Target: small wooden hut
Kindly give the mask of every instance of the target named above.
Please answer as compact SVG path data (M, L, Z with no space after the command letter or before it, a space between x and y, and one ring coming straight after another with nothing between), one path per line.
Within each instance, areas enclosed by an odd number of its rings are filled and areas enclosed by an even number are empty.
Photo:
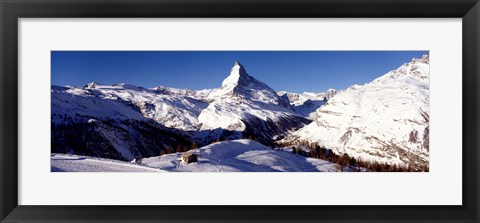
M186 152L181 155L181 162L186 163L188 163L197 162L198 158L196 154L190 152Z

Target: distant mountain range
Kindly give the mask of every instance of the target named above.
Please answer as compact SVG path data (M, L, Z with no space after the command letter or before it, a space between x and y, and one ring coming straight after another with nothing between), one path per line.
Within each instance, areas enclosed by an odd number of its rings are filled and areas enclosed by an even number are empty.
M425 54L422 58L413 60L365 85L354 85L345 90L330 89L320 93L307 92L300 94L274 90L249 74L241 63L235 62L230 72L219 88L199 91L166 87L145 88L126 84L103 85L93 82L83 87L69 87L51 86L52 152L82 155L123 160L131 160L137 157L153 157L169 150L180 152L198 146L205 146L217 140L251 138L267 146L294 145L302 148L306 146L323 146L339 154L344 154L361 159L419 167L429 167L429 56Z

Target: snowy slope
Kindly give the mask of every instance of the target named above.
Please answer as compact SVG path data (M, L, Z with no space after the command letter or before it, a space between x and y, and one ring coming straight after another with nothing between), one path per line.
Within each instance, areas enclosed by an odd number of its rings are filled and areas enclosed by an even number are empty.
M239 140L219 142L192 151L199 156L198 162L186 164L179 161L181 153L177 153L143 159L143 164L153 168L157 168L168 171L193 172L271 172L286 171L293 172L298 171L302 172L331 171L339 171L339 166L324 160L309 158L294 154L290 152L272 149L252 140L243 139Z
M144 118L132 104L121 100L104 100L93 95L95 92L90 91L79 88L67 88L56 86L52 86L51 95L51 103L52 121L57 123L64 121L58 115L74 117L78 114L86 116L90 116L100 118L114 118L123 120L128 119L144 120Z
M327 101L334 96L337 92L335 89L328 89L327 91L318 93L313 92L295 93L285 91L281 91L277 92L278 95L283 96L285 95L289 100L292 105L298 106L304 104L307 100L318 101L323 101L323 100Z
M355 85L339 93L332 98L323 106L317 110L313 122L289 136L285 141L296 142L314 142L326 147L340 154L345 153L351 156L368 160L407 165L411 165L415 167L428 167L429 149L429 56L425 55L420 59L415 59L365 85Z
M209 99L209 95L216 91L218 89L209 89L199 90L181 89L162 86L161 86L156 87L151 89L157 92L157 93L166 94L174 96L185 96L193 98L199 100L204 101L208 101Z
M128 162L124 162L115 160L98 158L85 156L72 155L62 154L51 154L51 172L166 172L161 170L149 167Z

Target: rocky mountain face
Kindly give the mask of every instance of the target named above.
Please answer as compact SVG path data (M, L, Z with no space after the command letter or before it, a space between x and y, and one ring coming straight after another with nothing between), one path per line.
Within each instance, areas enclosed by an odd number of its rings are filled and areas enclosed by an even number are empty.
M429 68L429 56L425 54L422 58L413 60L365 85L355 85L344 91L338 93L315 112L313 122L288 136L284 141L301 144L312 143L328 148L339 154L344 154L368 161L374 161L405 166L409 165L414 168L423 169L428 168L429 164Z

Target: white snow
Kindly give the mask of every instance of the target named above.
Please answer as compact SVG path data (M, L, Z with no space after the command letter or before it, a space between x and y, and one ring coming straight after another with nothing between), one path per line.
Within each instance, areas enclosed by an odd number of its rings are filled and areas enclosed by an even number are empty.
M114 160L77 155L61 154L51 154L51 171L54 172L165 172L158 169L132 163Z

